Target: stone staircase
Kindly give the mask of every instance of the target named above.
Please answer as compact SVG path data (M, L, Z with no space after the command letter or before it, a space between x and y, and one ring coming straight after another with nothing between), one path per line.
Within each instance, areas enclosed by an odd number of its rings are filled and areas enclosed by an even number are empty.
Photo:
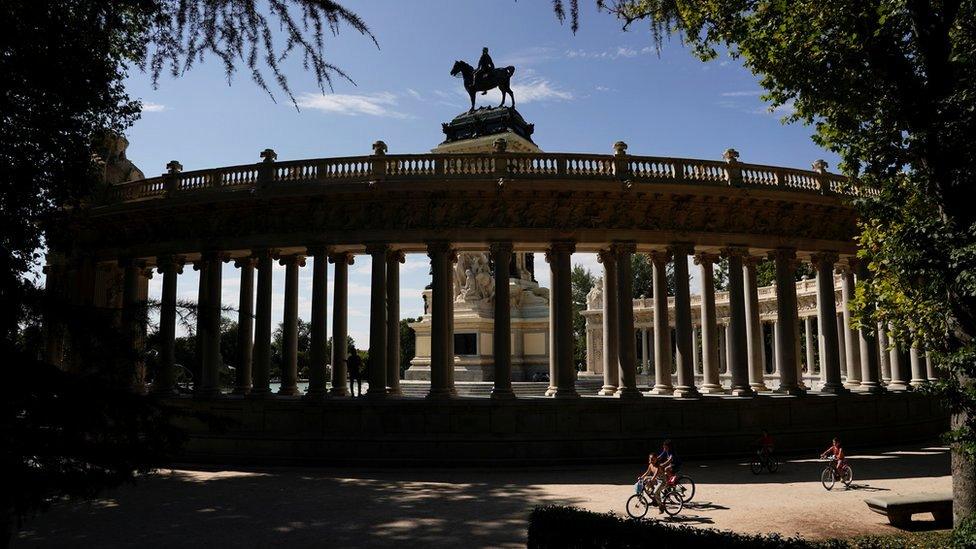
M493 382L474 382L456 381L455 387L459 396L464 397L489 398L493 386ZM544 396L550 382L513 382L512 386L517 397L540 397ZM415 398L422 398L427 395L430 385L429 381L401 380L400 386L404 397ZM596 377L578 378L575 389L582 395L596 395L603 384L602 378Z

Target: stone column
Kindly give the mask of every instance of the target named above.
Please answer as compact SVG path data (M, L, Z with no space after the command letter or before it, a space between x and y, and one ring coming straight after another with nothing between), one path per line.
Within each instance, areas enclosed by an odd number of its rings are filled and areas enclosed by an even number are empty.
M892 391L903 391L908 389L908 384L905 379L905 367L902 356L902 348L897 340L893 339L890 342L890 349L889 354L891 379L889 380L888 389Z
M765 361L765 356L763 334L760 313L758 294L757 269L760 258L753 256L743 256L747 349L749 361L749 384L753 391L768 391L764 381Z
M347 313L348 305L348 266L354 264L354 256L349 252L334 252L329 255L329 261L334 264L333 316L332 329L332 382L331 395L340 397L349 396L347 385L348 331L347 327L348 317Z
M886 384L891 381L890 348L890 343L887 332L883 324L879 322L877 325L878 342L882 384Z
M286 267L283 311L282 334L282 354L281 383L278 394L285 396L299 395L297 383L298 335L298 292L299 268L305 264L304 256L296 254L281 257L279 263Z
M633 281L631 257L636 251L636 245L632 242L617 242L612 244L610 250L614 258L616 276L617 304L616 308L617 318L617 330L616 335L618 360L621 371L621 384L616 393L620 398L638 398L642 396L636 386L636 341L634 337Z
M509 267L513 253L513 245L511 241L491 243L490 250L495 285L494 302L493 337L494 381L491 398L497 400L505 400L514 399L515 395L512 389L511 372L511 306L509 277ZM606 325L604 321L604 332Z
M699 393L695 387L693 329L692 322L688 264L688 255L695 253L693 245L689 244L676 243L671 246L669 250L674 259L674 265L676 285L675 304L675 326L677 377L677 384L674 388L674 396L679 397L698 397Z
M618 355L618 300L616 280L616 258L611 249L605 249L598 252L598 259L603 266L603 312L602 317L603 337L603 366L604 384L599 394L607 396L615 394L620 384L620 367Z
M254 294L254 269L256 262L252 256L235 259L235 267L241 269L239 294L238 323L237 352L239 359L235 372L236 376L234 394L244 395L250 391L252 386L253 338Z
M857 334L851 327L850 302L854 296L855 286L853 270L849 264L839 266L838 271L842 276L842 308L844 328L844 343L846 354L847 378L844 387L855 388L859 387L861 378L861 364L860 349Z
M203 366L201 374L201 389L198 394L203 397L215 397L220 395L219 382L219 368L221 363L220 344L221 299L222 275L222 267L223 257L218 252L207 252L202 256L206 266L201 273L201 285L206 284L206 299L204 327L205 331L201 334L204 341L203 346Z
M575 243L571 241L553 241L547 254L552 274L552 288L550 303L555 303L554 316L549 317L554 327L556 357L550 357L555 366L555 398L575 398L579 396L575 388L576 373L574 359L574 339L572 319L571 255L575 250Z
M778 392L794 395L801 395L805 392L799 388L797 381L797 347L796 334L798 325L795 280L794 276L797 264L795 250L790 248L779 248L770 254L775 261L776 267L777 318L776 341L776 356L777 366L780 373L780 387Z
M145 366L143 357L144 351L144 326L146 318L146 308L145 301L140 294L140 287L146 266L143 261L130 259L120 260L120 265L123 269L122 318L122 328L126 338L125 345L126 356L124 361L130 377L129 385L133 392L141 394L145 392Z
M764 381L764 377L768 370L768 359L766 355L767 347L766 340L765 336L768 331L766 328L767 323L763 321L760 326L761 326L761 330L760 334L762 339L761 351L762 357L762 363L763 383Z
M836 317L836 328L838 336L838 359L842 375L845 379L848 371L847 366L846 336L847 328L844 322L844 315L840 313Z
M152 390L154 394L165 397L178 395L178 389L176 383L175 356L176 320L177 304L177 284L178 276L182 271L183 263L182 258L176 258L172 256L157 257L157 270L163 276L160 306L159 333L160 343L159 370L156 375Z
M371 244L366 246L366 251L371 257L371 270L369 360L368 374L369 386L366 397L375 398L387 397L387 364L386 360L387 342L387 294L386 259L390 248L388 244Z
M650 352L651 346L650 342L651 338L651 330L647 328L643 328L637 331L641 334L641 347L642 351L641 360L641 365L645 374L648 374L651 370L652 361L650 357Z
M814 317L809 315L804 317L805 358L806 364L806 371L807 375L814 375L816 372L815 363L814 340L813 323Z
M933 382L938 380L937 374L934 362L931 355L931 351L926 351L925 356L926 374L929 382Z
M309 384L306 397L310 399L321 399L327 395L327 366L328 362L327 351L328 336L327 315L328 255L331 249L325 246L320 245L311 247L307 250L313 260L310 332L309 367Z
M859 336L861 363L861 376L860 390L871 393L881 393L885 391L881 383L878 337L875 326L868 324L862 326L859 330ZM857 263L858 278L863 281L867 280L869 273L865 262L861 261ZM873 305L869 304L869 309L873 311Z
M913 342L910 348L910 361L912 378L910 381L910 385L914 387L919 387L925 385L927 382L927 375L920 350L917 348L915 343Z
M727 374L729 363L728 359L729 355L728 350L728 333L729 331L728 324L720 324L718 334L719 366L719 374Z
M696 375L701 373L699 353L700 351L699 341L700 335L700 329L698 325L694 325L692 332L692 352L693 370Z
M386 381L388 393L392 395L398 395L402 394L400 386L400 363L401 359L400 336L400 285L399 272L400 264L405 263L405 253L401 250L391 250L386 256L386 303L387 307L386 316L387 323L386 346Z
M672 355L668 305L666 267L671 255L666 251L655 251L650 252L653 272L653 316L655 332L654 344L655 382L650 394L671 394L673 390L671 372Z
M715 301L714 278L713 264L719 259L715 254L699 253L695 255L695 262L700 268L702 292L701 307L702 339L702 368L703 382L700 389L702 393L719 393L723 392L719 376L719 368L720 360L718 340L719 336Z
M729 290L730 312L729 337L727 342L730 358L729 368L731 376L731 394L735 396L755 396L749 382L749 358L747 336L747 321L744 295L745 291L743 257L748 254L748 249L740 247L727 247L722 251L728 259L729 267Z
M841 379L840 357L838 344L837 317L833 271L838 256L831 252L824 252L813 256L813 265L817 272L818 335L821 350L820 363L823 384L820 392L831 393L839 393L846 392Z
M450 398L456 395L449 371L453 369L452 332L453 298L452 257L455 253L449 242L439 241L427 243L428 256L431 260L432 284L431 313L431 384L427 398Z
M258 275L257 285L255 315L255 328L253 358L253 386L247 396L255 398L264 398L270 395L269 383L270 379L271 357L270 347L272 334L272 322L271 318L272 300L273 252L267 249L260 249L253 252L253 256L256 260Z

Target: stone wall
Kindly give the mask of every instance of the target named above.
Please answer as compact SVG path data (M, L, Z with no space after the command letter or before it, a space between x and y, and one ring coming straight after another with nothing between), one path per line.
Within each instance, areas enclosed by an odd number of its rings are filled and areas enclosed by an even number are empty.
M752 399L714 397L692 400L648 397L632 400L585 398L574 400L527 398L501 403L483 399L459 399L441 402L403 399L382 401L338 400L314 403L298 399L253 400L228 398L215 401L180 399L173 402L182 409L210 412L230 419L237 424L223 432L212 431L193 419L185 421L192 435L181 461L235 463L387 464L522 464L619 460L639 462L665 438L672 438L684 457L696 458L747 454L764 427L774 435L780 452L818 452L827 446L832 436L841 436L850 452L865 447L932 440L948 428L948 416L931 397L909 392L888 394L810 395L805 397L763 396Z

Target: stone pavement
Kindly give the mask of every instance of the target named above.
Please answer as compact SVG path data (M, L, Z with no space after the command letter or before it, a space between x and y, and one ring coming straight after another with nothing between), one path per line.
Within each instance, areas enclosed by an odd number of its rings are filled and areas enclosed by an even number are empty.
M61 504L31 522L14 540L13 547L203 547L317 546L321 547L388 546L450 547L525 546L528 513L535 505L557 503L625 514L625 501L644 465L615 463L543 468L487 468L409 469L377 468L300 468L296 467L165 470L85 504ZM946 448L919 446L860 452L851 447L855 480L854 489L825 491L818 481L822 463L801 457L787 461L776 474L753 475L743 459L685 463L685 471L696 479L699 488L694 501L676 520L686 524L751 532L776 532L814 537L841 536L896 531L862 502L865 497L950 489L949 458Z

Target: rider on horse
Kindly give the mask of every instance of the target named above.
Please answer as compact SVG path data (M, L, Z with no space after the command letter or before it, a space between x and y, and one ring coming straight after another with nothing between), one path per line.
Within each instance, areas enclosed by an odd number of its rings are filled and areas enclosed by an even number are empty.
M479 82L483 78L491 73L495 68L493 61L488 52L488 48L484 46L482 54L479 60L477 69L475 73L475 82ZM488 94L486 90L482 91L482 95Z

